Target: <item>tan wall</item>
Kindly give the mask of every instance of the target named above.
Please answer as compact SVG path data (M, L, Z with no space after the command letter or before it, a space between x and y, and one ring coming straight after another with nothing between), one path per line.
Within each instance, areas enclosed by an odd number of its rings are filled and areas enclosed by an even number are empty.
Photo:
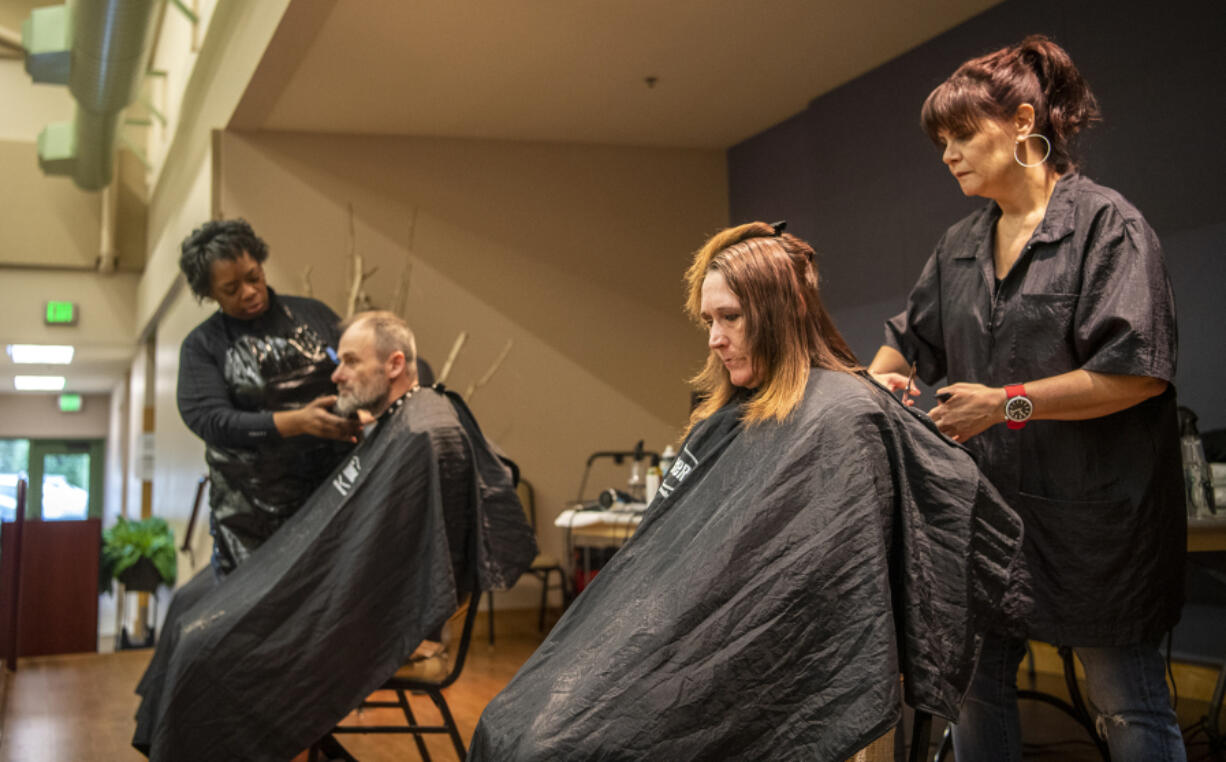
M0 294L0 341L30 343L115 345L132 346L134 335L135 302L139 276L124 273L102 276L89 272L68 272L0 269ZM79 320L76 326L49 326L44 324L45 302L50 299L73 301L79 305Z
M166 519L174 531L177 543L182 543L199 478L206 473L203 442L188 429L179 415L176 397L180 347L183 337L215 310L214 304L198 305L186 287L177 290L168 303L156 334L154 356L156 449L153 491L153 513ZM207 497L203 503L192 534L192 555L180 554L179 583L185 583L192 573L208 564L212 545L208 524Z
M100 394L82 395L82 410L77 413L63 413L58 408L57 395L40 393L0 393L0 438L34 438L49 439L74 438L105 439L108 435L110 412L110 399L108 395Z
M101 212L98 194L82 191L67 177L46 177L39 168L35 142L0 141L0 236L0 262L47 266L89 267L94 265L99 253L99 223Z
M459 331L471 335L455 366L448 385L462 392L485 372L509 339L515 343L500 371L471 400L485 432L518 461L537 492L539 531L544 549L561 556L562 536L551 521L575 495L586 457L596 450L629 449L640 438L655 450L676 439L689 407L685 381L706 356L703 336L682 317L680 279L690 252L726 221L726 185L722 152L428 139L225 133L220 147L220 202L224 216L245 216L270 244L269 282L287 293L302 293L301 274L309 266L315 295L343 314L348 240L347 204L353 203L357 250L378 273L367 282L375 305L387 306L405 266L412 264L407 317L418 334L420 351L439 371ZM534 587L508 598L507 605L531 605ZM624 473L593 477L592 489L626 478Z

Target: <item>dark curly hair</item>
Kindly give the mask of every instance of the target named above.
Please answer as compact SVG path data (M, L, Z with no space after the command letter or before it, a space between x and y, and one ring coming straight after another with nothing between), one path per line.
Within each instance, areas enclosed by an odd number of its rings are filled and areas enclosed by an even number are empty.
M179 266L197 300L201 300L211 295L211 268L213 263L222 259L237 260L246 252L258 263L263 263L268 257L268 246L253 230L249 223L242 219L208 221L196 229L182 241Z
M1035 132L1045 135L1051 142L1050 165L1060 173L1076 167L1072 142L1079 131L1099 121L1101 116L1095 96L1066 51L1045 36L1032 34L1017 44L965 62L946 80L929 94L922 107L921 125L931 140L940 147L939 133L944 131L954 135L968 135L977 131L982 119L1009 120L1021 104L1029 103L1035 110Z

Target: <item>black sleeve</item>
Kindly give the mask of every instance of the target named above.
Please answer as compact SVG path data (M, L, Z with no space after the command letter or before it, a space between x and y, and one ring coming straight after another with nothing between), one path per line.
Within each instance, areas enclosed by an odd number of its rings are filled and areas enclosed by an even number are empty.
M229 447L251 448L267 440L281 438L273 421L273 413L266 411L255 412L239 410L233 406L224 378L221 362L225 347L210 348L206 333L207 326L202 324L185 339L181 347L177 393L178 407L183 420L190 430L211 445Z
M1079 356L1085 358L1083 369L1095 372L1144 376L1173 381L1175 372L1177 337L1173 296L1160 244L1154 231L1138 216L1130 219L1109 206L1095 219L1095 229L1087 245L1082 290L1078 303L1074 339Z

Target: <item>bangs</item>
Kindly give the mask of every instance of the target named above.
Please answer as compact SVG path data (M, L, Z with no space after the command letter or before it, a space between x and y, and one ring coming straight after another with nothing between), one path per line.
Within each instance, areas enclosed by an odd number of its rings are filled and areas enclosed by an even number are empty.
M997 108L984 82L955 74L932 91L925 100L921 112L921 126L935 146L941 147L940 133L944 132L956 136L967 136L979 131L983 119L996 117Z

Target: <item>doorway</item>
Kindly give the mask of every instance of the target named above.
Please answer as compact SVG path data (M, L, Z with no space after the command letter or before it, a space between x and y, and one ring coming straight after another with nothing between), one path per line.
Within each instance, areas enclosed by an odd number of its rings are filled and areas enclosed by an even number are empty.
M102 517L102 485L105 449L103 440L0 439L0 518L11 522L15 517L16 482L24 477L28 481L25 517L29 520L63 521Z
M0 439L0 514L7 523L16 519L16 481L26 478L28 486L20 555L16 551L11 522L0 535L0 578L17 579L17 559L21 559L17 653L22 656L96 651L98 640L98 556L100 547L105 443L101 440ZM0 592L0 621L8 622L14 612L11 591L4 585ZM0 634L0 643L7 648L8 631Z

